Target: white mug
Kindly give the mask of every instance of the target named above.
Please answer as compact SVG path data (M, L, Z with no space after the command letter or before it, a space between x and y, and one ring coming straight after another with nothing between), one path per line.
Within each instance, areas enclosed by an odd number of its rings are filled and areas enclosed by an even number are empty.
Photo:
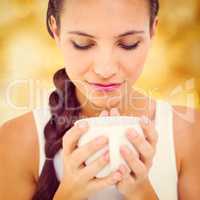
M108 142L108 144L110 161L108 165L103 168L96 176L97 178L104 177L115 171L119 168L120 164L124 164L129 168L126 162L121 155L120 150L120 146L122 145L126 145L133 151L137 152L133 145L134 144L131 144L126 135L126 131L128 128L132 128L140 134L144 135L141 127L139 122L140 118L139 117L127 116L105 116L103 117L93 117L81 119L75 122L75 124L82 120L86 120L89 124L89 128L87 132L81 136L81 137L78 143L78 147L84 145L95 138L100 136L104 136L108 137L109 144ZM88 159L85 163L87 165L89 164L101 156L105 151L106 147L104 147L104 148L95 153L95 154Z

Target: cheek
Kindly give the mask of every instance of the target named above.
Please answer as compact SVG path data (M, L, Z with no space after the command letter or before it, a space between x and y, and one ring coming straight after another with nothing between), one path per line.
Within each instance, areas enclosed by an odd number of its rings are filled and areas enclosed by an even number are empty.
M62 52L64 61L64 65L66 69L66 71L74 80L75 78L80 80L84 78L84 74L87 72L90 65L90 61L88 53L87 52L87 56L84 56L84 53L82 52L77 51L72 49L73 48L64 48L66 49L62 49Z
M148 45L144 45L146 46L141 47L134 51L133 51L128 55L121 61L121 66L124 70L127 78L133 81L136 81L140 75L143 69L148 53Z

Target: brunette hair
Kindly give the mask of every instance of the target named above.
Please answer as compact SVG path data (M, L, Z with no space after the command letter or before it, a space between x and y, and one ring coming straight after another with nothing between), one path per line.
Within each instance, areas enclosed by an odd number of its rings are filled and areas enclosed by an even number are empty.
M49 99L49 108L51 113L51 117L47 123L44 129L45 143L45 154L48 159L46 159L42 170L41 174L37 183L37 187L35 193L32 198L32 200L52 200L56 191L59 186L59 181L57 178L54 166L53 159L55 155L62 147L62 138L66 131L72 127L74 122L80 118L81 109L80 104L76 96L75 90L75 86L69 78L64 67L55 73L53 79L56 89L50 94ZM50 17L52 16L55 18L58 28L60 28L60 14L63 7L64 0L49 0L46 21L47 27L49 34L53 37L50 27ZM159 8L159 0L149 0L150 4L150 25L151 27L155 18L158 14Z

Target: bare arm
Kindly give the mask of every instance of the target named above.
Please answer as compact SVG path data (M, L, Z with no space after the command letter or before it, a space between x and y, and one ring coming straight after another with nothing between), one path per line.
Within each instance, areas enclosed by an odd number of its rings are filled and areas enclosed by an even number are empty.
M180 155L181 163L180 171L179 176L178 191L179 189L179 200L198 200L200 195L200 112L197 111L193 109L190 109L191 115L193 111L194 116L194 120L190 121L182 119L182 128L179 129L179 133L177 133L177 141Z
M11 120L7 122L0 127L0 199L8 200L12 199L19 200L30 200L35 190L36 186L33 171L35 171L34 167L36 166L35 160L37 159L36 154L35 143L37 142L33 134L34 127L29 127L31 126L26 124L29 122L30 114L25 114L24 116Z

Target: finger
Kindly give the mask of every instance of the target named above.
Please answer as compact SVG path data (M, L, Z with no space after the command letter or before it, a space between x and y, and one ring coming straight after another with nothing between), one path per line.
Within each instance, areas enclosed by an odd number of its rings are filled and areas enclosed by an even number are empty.
M145 137L149 142L151 144L154 146L156 146L156 145L158 138L158 134L156 130L155 125L152 121L145 116L143 116L140 121L140 124L143 130Z
M96 176L98 173L99 172L108 164L110 159L109 158L109 151L107 150L102 156L91 163L84 168L81 172L82 173L85 181L88 181Z
M112 108L110 111L110 116L119 116L120 114L117 108Z
M120 172L123 176L123 180L126 180L126 183L133 184L135 181L135 176L132 176L131 173L130 169L124 164L122 164L119 166L119 170Z
M138 157L134 156L131 151L128 147L123 145L122 147L121 145L120 151L125 160L133 173L135 176L135 178L139 179L145 177L147 174L147 169L146 167Z
M127 136L129 140L134 146L138 152L141 157L143 162L147 165L149 164L149 163L153 158L155 151L154 149L149 142L145 139L143 135L138 134L137 131L136 131L132 129L128 129L127 134Z
M123 175L123 179L119 182L116 185L116 186L118 190L126 192L127 190L127 188L134 187L136 180L135 175L133 175L132 172L131 174L129 170L130 170L126 165L122 164L119 169L120 173L124 174Z
M109 175L103 178L96 178L90 181L89 186L91 191L95 191L96 192L108 187L109 186L113 185L122 180L123 177L121 173L117 171L116 171L114 172L113 172Z
M89 126L87 122L88 121L80 121L79 123L75 124L72 128L67 131L63 137L62 142L63 149L64 155L69 155L74 149L76 147L79 140L82 135L88 130Z
M103 110L100 114L99 116L102 117L110 115L109 114L107 110Z
M119 166L119 170L123 176L123 178L127 178L130 174L131 172L130 168L127 168L129 167L124 164L122 164Z
M84 162L91 156L99 150L106 146L108 143L108 138L104 136L101 136L94 139L83 146L80 147L75 150L71 155L71 157L74 162L74 167L76 167L80 165Z

